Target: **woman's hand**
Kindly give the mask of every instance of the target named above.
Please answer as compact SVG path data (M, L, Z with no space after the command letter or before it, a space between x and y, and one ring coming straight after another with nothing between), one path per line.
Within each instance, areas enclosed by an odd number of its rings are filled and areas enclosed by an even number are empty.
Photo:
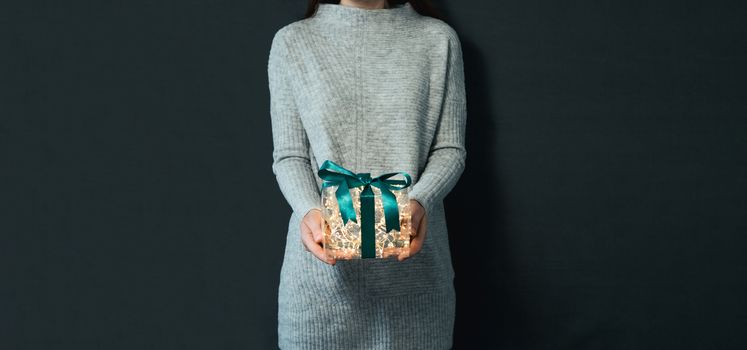
M403 261L419 252L421 250L427 231L427 216L424 208L417 200L411 199L410 202L411 214L412 236L410 244L410 252L408 257L399 256L397 260Z
M305 249L313 254L322 261L331 265L335 264L335 259L329 258L327 257L322 245L323 233L323 220L321 211L318 209L312 209L304 216L300 224L300 236Z

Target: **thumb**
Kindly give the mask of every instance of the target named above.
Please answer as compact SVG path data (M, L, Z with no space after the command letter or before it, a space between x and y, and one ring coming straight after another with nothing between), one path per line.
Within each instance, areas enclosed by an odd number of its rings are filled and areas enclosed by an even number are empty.
M303 219L303 223L305 227L311 234L312 239L317 243L321 243L323 236L323 224L324 220L319 209L313 209L309 210Z
M311 229L313 238L316 243L321 243L323 239L323 229L324 221L321 215L316 215L311 222L310 229Z
M413 215L411 218L411 230L410 235L412 236L416 236L418 232L421 220L418 219L420 218L416 215Z

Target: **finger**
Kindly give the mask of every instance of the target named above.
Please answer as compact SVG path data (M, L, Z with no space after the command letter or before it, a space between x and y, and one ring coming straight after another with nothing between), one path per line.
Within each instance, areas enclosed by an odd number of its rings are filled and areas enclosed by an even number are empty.
M419 252L421 248L426 235L427 225L427 219L424 215L421 220L421 223L415 237L413 237L410 243L410 252L407 257L399 259L401 262Z
M409 252L406 256L402 255L398 255L398 261L404 261L415 255L415 254L419 252L422 246L422 243L424 235L420 234L420 235L413 237L412 238L409 245Z
M410 244L410 256L412 256L416 254L421 250L425 236L426 235L421 232L422 233L413 238Z
M398 261L401 262L409 258L410 255L409 251L407 255L408 256L404 256L403 254L398 255L397 258Z
M420 225L420 220L413 216L412 220L411 221L411 228L410 235L412 236L416 236Z
M325 252L322 246L317 243L309 232L301 235L302 240L308 251L309 251L320 260L331 265L334 265L336 261L334 259L327 257Z
M310 228L313 236L314 241L318 243L321 243L323 239L323 220L321 216L317 216L310 224Z
M303 222L308 228L311 232L314 242L321 243L323 239L323 219L319 211L313 210L304 218Z
M412 237L409 246L409 250L408 254L404 255L399 255L397 258L400 262L410 258L416 254L421 250L425 236L425 233L421 233L416 236Z
M422 215L417 218L417 223L414 228L414 236L418 236L423 230L423 228L426 222L426 216L424 215Z
M420 236L424 236L427 229L428 219L427 215L423 215L419 226L418 235Z
M418 213L412 217L412 229L411 234L412 236L416 236L421 232L421 228L423 220L426 217L423 215Z

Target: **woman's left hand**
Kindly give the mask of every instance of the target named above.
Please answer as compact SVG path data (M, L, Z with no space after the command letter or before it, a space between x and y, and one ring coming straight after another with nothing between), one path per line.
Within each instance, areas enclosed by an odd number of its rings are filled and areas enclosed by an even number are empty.
M421 250L427 231L427 214L424 208L417 200L411 199L410 201L411 215L412 239L411 237L409 257L405 257L399 256L397 260L403 261L419 252Z

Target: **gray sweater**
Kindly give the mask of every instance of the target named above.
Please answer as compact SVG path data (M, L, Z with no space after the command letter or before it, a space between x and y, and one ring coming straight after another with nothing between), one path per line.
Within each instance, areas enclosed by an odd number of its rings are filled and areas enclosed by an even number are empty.
M446 22L418 14L409 3L398 7L374 10L322 3L313 17L288 24L278 30L273 38L268 61L268 71L274 151L272 169L282 193L293 210L288 224L285 254L281 270L278 300L278 347L286 349L446 349L451 346L455 307L454 272L452 267L443 201L463 173L466 157L465 140L466 102L461 45L456 32ZM315 173L326 158L356 172L369 172L373 176L389 172L408 172L413 179L409 194L426 208L428 231L421 251L403 262L392 259L339 260L334 266L326 264L304 250L300 238L300 220L311 208L320 208L321 180Z

